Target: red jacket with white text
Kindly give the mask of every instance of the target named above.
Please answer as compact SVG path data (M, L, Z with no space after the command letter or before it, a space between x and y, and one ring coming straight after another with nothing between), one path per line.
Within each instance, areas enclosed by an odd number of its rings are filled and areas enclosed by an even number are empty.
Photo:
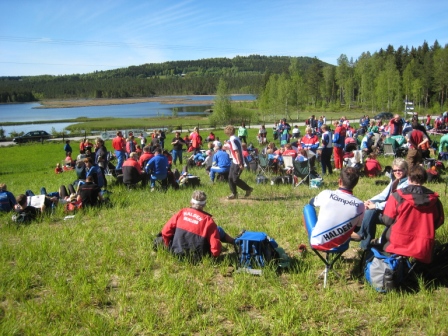
M211 215L205 212L191 208L184 208L170 218L162 230L162 235L165 245L169 247L172 252L178 255L188 255L192 254L199 258L210 253L215 257L219 256L221 252L221 243L218 228Z

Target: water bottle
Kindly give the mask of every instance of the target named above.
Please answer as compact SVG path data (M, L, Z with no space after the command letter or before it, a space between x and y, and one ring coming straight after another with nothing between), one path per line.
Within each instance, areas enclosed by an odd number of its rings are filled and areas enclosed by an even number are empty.
M395 287L393 276L393 271L389 268L385 270L384 281L384 288L386 291L390 291L394 289Z

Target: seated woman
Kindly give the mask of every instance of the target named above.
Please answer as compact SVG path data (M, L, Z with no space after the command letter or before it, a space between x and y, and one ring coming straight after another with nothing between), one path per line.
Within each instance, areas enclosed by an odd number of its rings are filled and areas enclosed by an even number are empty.
M213 132L210 132L206 139L206 142L211 142L215 141L215 136Z
M382 168L380 164L376 158L377 157L375 153L370 153L365 163L364 170L365 176L370 177L375 177L381 174L382 170Z

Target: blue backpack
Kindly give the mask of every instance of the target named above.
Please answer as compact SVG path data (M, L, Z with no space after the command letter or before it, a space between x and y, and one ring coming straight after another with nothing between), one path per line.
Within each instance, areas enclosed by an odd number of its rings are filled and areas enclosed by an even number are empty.
M237 261L237 268L248 273L256 275L261 275L262 271L261 269L271 262L275 261L277 267L285 268L289 267L290 260L283 249L279 247L275 240L267 236L267 234L263 232L257 232L245 231L240 236L235 239L235 246L238 260Z
M394 254L389 256L383 254L374 248L371 248L372 256L367 259L365 268L364 270L365 278L376 291L384 293L396 289L405 279L411 268L408 258Z

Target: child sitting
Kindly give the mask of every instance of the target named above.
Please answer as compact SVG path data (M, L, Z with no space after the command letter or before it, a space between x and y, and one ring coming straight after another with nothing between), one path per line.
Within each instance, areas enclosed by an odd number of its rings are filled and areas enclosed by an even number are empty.
M382 170L382 168L379 162L377 161L375 153L370 153L365 163L364 172L367 177L375 177L381 174Z
M62 170L60 163L58 163L56 164L55 173L58 174L59 174L63 172L63 168Z

